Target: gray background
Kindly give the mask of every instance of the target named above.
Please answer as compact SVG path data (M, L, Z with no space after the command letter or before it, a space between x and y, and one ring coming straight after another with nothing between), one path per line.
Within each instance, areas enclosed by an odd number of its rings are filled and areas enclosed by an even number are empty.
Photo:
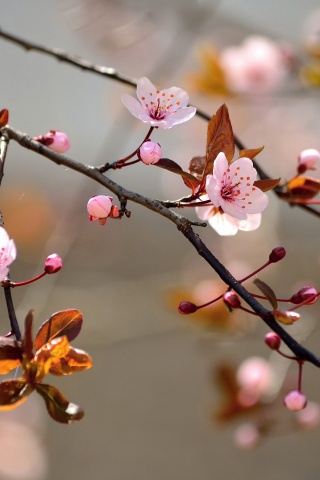
M11 269L12 277L17 280L38 273L47 254L57 251L65 260L61 273L13 294L21 322L29 309L34 307L38 326L55 310L76 307L84 313L84 329L75 345L90 352L95 368L85 373L51 381L71 400L82 405L87 413L82 422L67 428L48 419L42 402L34 394L19 411L0 414L0 441L6 446L0 463L12 465L0 472L0 479L56 479L61 478L124 480L201 480L258 477L262 480L318 479L320 462L318 453L319 431L284 435L269 439L253 452L238 451L232 442L233 429L215 425L210 418L221 399L211 380L211 370L219 361L228 360L236 364L250 355L268 355L262 339L266 329L258 325L246 335L230 335L194 328L193 323L179 316L166 300L170 287L185 287L214 276L171 223L131 204L132 217L119 222L109 221L105 227L87 222L86 199L104 191L92 182L11 144L1 194L1 207L7 228L17 244L19 257ZM113 2L92 2L84 17L64 11L83 2L50 0L1 1L1 28L37 43L63 49L136 78L145 74L159 86L177 85L188 89L188 74L197 69L196 48L203 40L223 45L257 32L301 46L303 23L320 2L316 1L215 1ZM10 125L35 136L54 128L66 131L71 139L70 157L95 165L114 160L133 150L147 130L123 108L119 95L131 89L35 53L26 52L0 39L1 82L1 108L10 108ZM272 248L283 243L289 253L286 260L263 274L281 296L290 295L300 282L319 284L318 224L316 219L288 207L270 196L270 206L263 216L263 225L257 232L221 239L209 228L200 233L219 258L236 271L252 271L265 261ZM290 177L299 152L306 147L320 148L319 133L320 121L318 92L293 92L258 101L227 100L235 131L249 147L266 146L260 159L275 176ZM155 135L168 156L186 168L189 159L205 150L206 124L197 118L186 124ZM185 193L183 185L164 172L139 165L112 175L127 187L155 197L176 198ZM304 386L308 397L320 400L319 372L307 365ZM224 98L206 97L190 91L191 102L212 114L224 102ZM317 306L304 313L304 322L295 334L307 337L317 320ZM306 345L319 352L318 324ZM13 433L12 445L4 433L6 425ZM15 432L17 423L27 429ZM2 304L2 318L7 318Z

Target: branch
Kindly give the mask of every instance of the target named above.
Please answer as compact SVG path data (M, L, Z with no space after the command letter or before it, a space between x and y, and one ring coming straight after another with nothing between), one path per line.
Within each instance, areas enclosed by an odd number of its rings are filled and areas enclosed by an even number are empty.
M192 230L192 225L198 225L203 226L202 222L193 222L163 206L160 201L148 198L124 188L101 173L97 167L85 165L61 154L56 153L33 139L29 136L18 131L7 125L4 129L5 134L11 139L17 142L23 147L31 150L49 159L58 165L62 165L78 172L90 178L103 186L115 194L119 199L121 203L128 200L141 205L163 216L175 224L179 230L191 243L199 254L215 271L219 275L223 282L236 292L262 319L268 326L280 336L283 341L297 357L314 365L320 368L320 360L311 352L302 346L292 337L281 326L275 319L272 313L260 304L231 274L219 261L206 246L197 234Z
M35 51L55 58L60 61L89 72L94 73L133 87L137 87L137 80L119 73L113 68L94 64L78 56L69 54L63 50L44 47L35 43L28 41L10 33L4 31L0 28L0 37L29 51ZM297 204L289 204L292 206L298 207L320 218L320 212L312 207L307 205ZM260 179L269 179L271 178L253 159L253 164L259 175ZM210 121L211 116L197 108L196 115L198 116L206 121ZM235 134L234 136L235 144L239 150L245 149L245 147L239 138ZM179 207L178 202L163 202L163 204L172 207L170 208ZM280 190L276 188L272 191L279 197Z

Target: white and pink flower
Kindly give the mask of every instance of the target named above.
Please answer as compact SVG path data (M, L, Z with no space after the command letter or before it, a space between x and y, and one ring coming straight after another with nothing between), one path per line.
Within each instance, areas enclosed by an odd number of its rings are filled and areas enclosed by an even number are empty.
M246 220L240 220L223 212L217 207L215 207L210 204L210 205L199 206L195 208L197 216L203 221L207 221L212 228L221 236L233 236L237 234L238 230L243 231L252 231L258 229L261 223L261 214L248 214ZM204 196L200 198L201 201L209 198Z
M127 94L122 94L121 99L124 104L131 114L143 122L149 124L154 127L158 127L166 129L173 127L175 125L185 122L190 119L195 115L196 111L195 107L188 106L189 97L185 91L176 87L172 87L164 90L160 90L155 87L147 77L141 77L137 83L137 94L138 100Z
M9 238L8 234L4 228L0 226L0 282L2 282L8 274L9 270L9 265L15 260L16 256L16 248L15 244L13 240Z
M248 214L257 214L262 212L266 207L268 203L268 196L258 188L254 186L257 176L257 172L253 166L253 162L248 158L241 158L233 162L229 165L224 153L220 152L214 162L213 171L213 175L208 175L206 182L206 191L210 200L214 206L219 207L227 214L240 220L248 220Z
M241 158L233 162L229 165L224 153L220 152L214 161L213 174L207 176L206 185L207 196L200 197L200 201L210 200L211 204L196 207L196 212L200 219L206 221L221 235L235 235L238 230L249 231L255 230L260 226L261 218L261 213L266 207L268 203L268 196L253 184L257 177L257 172L253 166L253 162L248 158Z

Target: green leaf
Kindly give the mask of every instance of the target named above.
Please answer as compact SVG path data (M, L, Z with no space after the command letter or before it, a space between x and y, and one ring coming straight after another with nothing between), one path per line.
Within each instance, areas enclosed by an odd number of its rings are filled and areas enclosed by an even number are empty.
M212 174L214 161L220 152L224 153L230 165L233 158L235 149L234 140L234 136L228 110L225 104L223 104L211 119L208 126L207 136L206 159L206 166L205 164L203 183L205 178L208 174Z
M66 424L70 424L81 419L84 415L84 411L77 405L69 402L61 393L58 389L52 386L45 384L37 384L36 387L37 392L41 395L44 400L49 414L55 421Z
M196 189L200 184L200 181L195 177L189 173L182 170L182 169L177 163L170 159L165 158L161 158L155 165L156 166L164 169L181 176L186 186L192 190L192 194L194 194Z
M83 318L81 312L75 309L68 309L66 310L57 312L44 322L37 333L34 343L36 350L38 350L52 339L57 337L66 336L70 342L77 337L80 331L82 326Z

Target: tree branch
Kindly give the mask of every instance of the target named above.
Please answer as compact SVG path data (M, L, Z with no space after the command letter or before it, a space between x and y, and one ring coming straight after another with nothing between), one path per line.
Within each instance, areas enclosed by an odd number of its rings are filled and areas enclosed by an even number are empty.
M29 136L18 131L7 125L3 130L6 135L11 139L17 142L23 147L31 150L49 159L58 165L62 165L80 173L88 177L102 185L116 195L121 202L129 200L133 202L141 205L163 216L175 224L182 233L194 247L199 254L215 271L220 277L226 285L235 291L262 319L268 326L280 336L283 341L297 357L314 365L320 368L320 360L311 352L302 346L292 337L281 326L275 319L272 313L260 304L231 274L219 261L206 246L192 228L192 224L201 225L200 222L193 222L165 207L160 201L148 198L124 188L101 173L97 167L85 165L61 154L56 153L33 139Z

